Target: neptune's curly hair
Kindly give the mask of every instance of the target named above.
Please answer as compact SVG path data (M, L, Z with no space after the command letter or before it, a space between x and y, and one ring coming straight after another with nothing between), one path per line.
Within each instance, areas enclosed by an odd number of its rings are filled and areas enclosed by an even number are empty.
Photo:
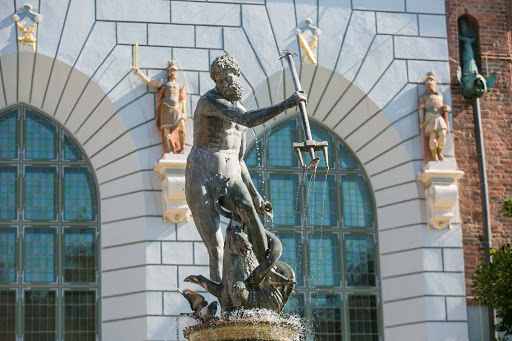
M216 81L217 74L223 72L228 69L233 71L239 77L241 73L239 64L237 62L234 58L228 55L224 55L216 58L211 65L210 76L213 81Z

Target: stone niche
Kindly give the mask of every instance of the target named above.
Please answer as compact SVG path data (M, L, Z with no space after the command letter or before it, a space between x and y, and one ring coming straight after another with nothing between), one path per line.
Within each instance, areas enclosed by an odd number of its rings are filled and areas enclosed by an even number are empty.
M455 159L447 159L441 162L433 161L428 162L424 167L423 172L419 175L418 180L424 184L425 193L428 228L442 229L447 228L451 228L451 222L454 216L454 211L458 198L458 187L457 180L463 176L464 172L456 169Z
M185 192L185 172L187 155L183 154L173 154L167 153L159 160L154 169L154 172L157 173L160 178L162 189L162 194L163 216L164 221L168 220L173 223L189 222L191 213L186 201Z

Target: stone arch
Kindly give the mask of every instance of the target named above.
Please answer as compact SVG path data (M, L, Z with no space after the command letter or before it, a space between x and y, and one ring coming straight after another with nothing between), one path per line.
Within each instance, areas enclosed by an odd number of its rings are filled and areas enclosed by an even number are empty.
M388 195L388 188L408 181L407 189L412 199L420 196L415 183L416 177L423 164L422 141L418 127L417 106L417 85L408 83L406 79L392 79L402 72L404 65L399 61L394 61L386 72L367 93L358 85L337 73L319 66L302 65L301 83L303 88L312 92L308 97L308 115L338 135L354 153L367 173L371 185L375 192L377 212L379 207L400 201ZM279 82L284 79L281 89L282 94L274 97L276 103L294 91L290 73L286 70L274 74L260 84L257 88L266 87L273 82ZM255 134L247 133L248 145L266 129L297 113L294 108L263 125L255 128ZM381 96L377 95L372 91L378 86L384 86L387 82L391 82L390 88L394 92ZM422 209L419 203L415 203L415 211L421 216ZM261 106L252 104L247 109L254 109ZM246 97L246 101L251 99L252 93Z
M20 335L52 335L59 338L71 335L79 331L89 338L96 338L100 333L98 322L101 318L101 249L99 245L101 238L101 208L98 182L89 158L80 145L68 130L48 114L22 101L0 109L0 119L2 127L2 158L0 163L3 173L16 176L2 178L3 187L11 182L13 189L2 201L2 213L1 222L7 234L18 233L11 241L23 246L24 252L17 252L19 246L4 249L5 257L13 257L15 261L12 268L21 277L15 276L7 281L3 279L3 291L18 292L21 298L12 314L7 314L17 326L24 325L16 332ZM55 309L30 312L34 284L41 293L40 302L53 302ZM27 315L33 314L32 319L47 319L47 327L41 327L36 324L25 324ZM52 323L60 318L56 311L73 311L62 318L65 323ZM76 310L81 312L81 318L77 319ZM2 269L8 263L2 261ZM7 243L3 235L2 244ZM40 240L53 241L44 243Z
M125 204L134 209L130 212L134 216L155 215L160 205L140 205L140 202L149 202L143 198L136 198L126 193L139 192L143 196L156 189L142 174L143 170L150 171L161 154L161 146L154 122L154 94L148 92L147 87L139 87L134 75L129 72L118 73L119 69L111 70L106 66L100 68L90 77L77 69L61 61L42 54L26 52L1 56L2 76L2 89L0 93L0 107L6 107L20 102L25 103L43 112L66 128L80 144L91 162L99 183L101 201L105 205L102 216L102 223L127 218L126 211L110 209L109 198L115 196L119 197L117 205ZM152 198L151 203L159 199Z

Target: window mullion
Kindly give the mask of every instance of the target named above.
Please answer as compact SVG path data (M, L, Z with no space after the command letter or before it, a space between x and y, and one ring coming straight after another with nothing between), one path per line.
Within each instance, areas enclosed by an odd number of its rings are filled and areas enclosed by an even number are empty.
M56 254L57 252L57 261L58 265L57 274L57 287L58 285L57 297L56 320L58 340L63 340L63 330L62 321L63 315L62 313L64 309L63 306L63 285L62 262L62 253L63 237L62 239L63 232L63 228L61 224L57 227L58 235L58 240ZM62 180L59 175L59 192L60 194L60 184ZM60 203L61 199L59 194L59 211L60 213ZM59 223L61 222L61 216L59 213ZM61 170L60 164L58 169Z

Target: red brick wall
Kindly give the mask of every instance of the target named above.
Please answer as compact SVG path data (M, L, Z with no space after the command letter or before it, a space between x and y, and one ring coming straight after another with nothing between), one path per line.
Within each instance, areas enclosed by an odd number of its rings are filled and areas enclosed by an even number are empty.
M471 277L477 264L486 258L486 243L483 224L480 181L474 123L471 101L463 98L456 76L456 72L459 65L459 49L457 19L464 14L472 15L478 22L479 30L482 73L487 79L488 73L497 72L496 86L480 99L482 124L484 136L492 234L492 242L495 247L512 240L512 219L503 216L501 198L505 196L512 197L512 114L511 81L512 66L511 57L511 0L446 0L452 100L453 126L455 145L455 153L458 167L466 173L459 183L460 209L463 238L467 295L471 297ZM472 303L471 298L468 303Z

